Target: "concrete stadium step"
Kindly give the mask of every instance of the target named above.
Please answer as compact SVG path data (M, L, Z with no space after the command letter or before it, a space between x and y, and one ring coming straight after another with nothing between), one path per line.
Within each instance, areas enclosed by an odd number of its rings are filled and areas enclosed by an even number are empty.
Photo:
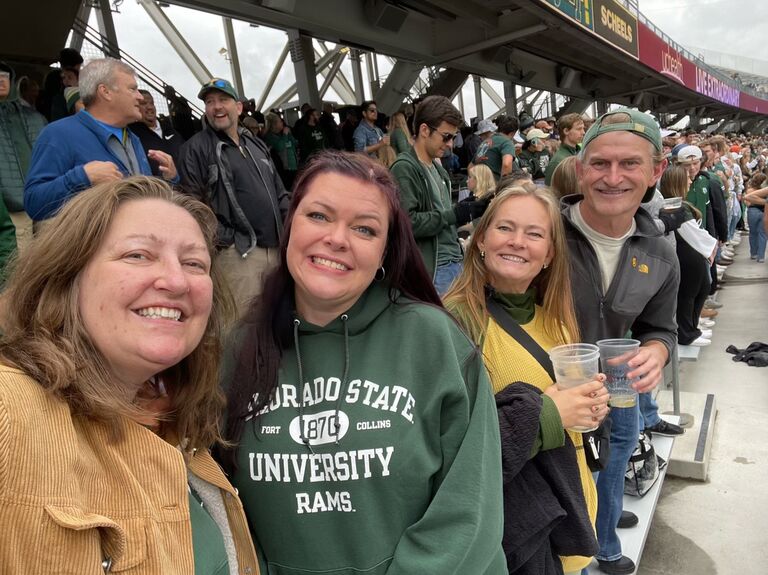
M673 447L676 443L677 438L656 435L652 436L652 443L657 454L669 463L662 469L659 478L650 490L642 498L625 495L623 501L624 510L630 511L636 514L639 521L635 527L617 530L621 543L623 554L633 560L636 566L639 566L642 554L662 487L663 482L669 469L669 464L672 455ZM598 575L602 573L598 567L597 561L593 560L588 569L589 575ZM664 414L663 419L671 423L679 424L677 416Z
M693 420L691 426L687 428L685 433L677 438L674 453L669 462L669 476L694 479L702 481L707 481L711 450L713 442L717 412L715 395L711 393L680 392L680 399L681 411L691 415ZM671 413L673 405L672 390L663 390L658 393L656 398L661 413Z

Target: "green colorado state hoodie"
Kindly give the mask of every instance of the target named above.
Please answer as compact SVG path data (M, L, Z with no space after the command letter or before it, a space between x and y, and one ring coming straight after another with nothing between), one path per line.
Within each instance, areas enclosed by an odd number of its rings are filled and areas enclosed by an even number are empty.
M233 483L238 490L269 575L385 575L507 574L506 563L501 546L503 526L500 442L496 410L480 354L445 311L401 298L392 304L384 286L375 283L348 312L323 328L300 321L295 327L300 355L294 347L284 352L276 395L256 421L255 435L251 420L242 436Z

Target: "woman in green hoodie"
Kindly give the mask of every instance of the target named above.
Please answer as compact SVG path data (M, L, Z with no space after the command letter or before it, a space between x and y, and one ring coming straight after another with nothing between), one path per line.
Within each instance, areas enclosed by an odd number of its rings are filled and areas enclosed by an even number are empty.
M285 227L279 267L267 278L261 299L256 301L235 338L232 373L226 377L230 405L225 434L235 447L220 457L240 492L254 536L264 556L263 572L273 575L348 574L385 575L507 574L502 549L500 443L496 412L479 352L441 306L411 234L408 216L400 209L396 186L388 171L364 155L325 151L315 156L298 178Z

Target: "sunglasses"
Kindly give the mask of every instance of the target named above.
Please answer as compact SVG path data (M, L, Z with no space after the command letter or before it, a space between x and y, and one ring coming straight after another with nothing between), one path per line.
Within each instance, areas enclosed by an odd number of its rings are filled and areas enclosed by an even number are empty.
M217 79L211 81L203 87L227 88L227 80Z
M441 136L444 143L447 143L453 140L458 136L458 132L453 134L445 132L440 131L436 128L432 126L428 126L433 132L437 132Z
M370 108L365 111L369 113L373 113L377 112L377 110L376 108Z

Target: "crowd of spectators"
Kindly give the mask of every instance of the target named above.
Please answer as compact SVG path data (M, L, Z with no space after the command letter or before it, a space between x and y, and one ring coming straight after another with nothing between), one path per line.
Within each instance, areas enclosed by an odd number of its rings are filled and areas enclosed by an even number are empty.
M185 454L171 474L166 461L153 470L173 478L164 489L187 502L183 470L187 470L191 531L152 540L156 565L199 565L209 548L223 574L260 561L264 572L467 573L580 574L595 557L605 574L634 573L615 530L633 526L638 519L623 509L624 475L640 431L675 436L685 430L662 419L652 395L676 344L709 346L720 304L715 296L745 231L754 265L764 264L768 221L768 137L758 135L663 131L648 113L621 107L593 120L577 113L536 120L527 113L466 121L445 96L427 96L386 117L372 99L356 107L302 104L291 127L292 110L260 111L225 78L211 78L197 93L205 111L198 130L188 103L168 88L169 116L159 116L151 92L140 89L134 69L112 58L84 61L67 49L37 95L34 82L0 61L0 268L12 270L9 292L25 305L2 319L11 338L0 342L0 362L17 370L0 376L0 424L7 404L21 420L38 422L18 396L19 385L34 399L34 408L63 414L45 434L73 429L61 452L77 459L79 442L115 458L114 445L96 440L124 417L144 426L114 440L149 453L148 470L169 442ZM559 345L628 336L641 342L627 373L640 397L634 405L611 405L602 374L576 389L560 389L540 355ZM593 477L582 436L571 429L606 423L612 454ZM97 394L73 375L80 369L99 383L116 379L101 422ZM113 492L107 506L84 493L77 503L84 522L121 498ZM328 487L312 494L292 490L291 477ZM73 355L54 366L42 351L59 345ZM137 531L118 524L125 548L134 549ZM75 521L70 508L49 511L57 524ZM43 446L34 424L16 432ZM31 514L8 514L0 501L0 516L29 523ZM390 447L366 447L374 430ZM50 290L36 265L57 276ZM223 391L212 389L221 358ZM130 290L144 294L117 311ZM229 476L224 477L207 452L210 446ZM21 456L0 446L1 462ZM88 460L88 470L100 477L101 463ZM155 504L130 491L144 509ZM351 481L349 491L334 491L340 481ZM11 556L0 550L0 571ZM174 537L185 540L177 550L168 541ZM98 524L111 529L120 517Z

